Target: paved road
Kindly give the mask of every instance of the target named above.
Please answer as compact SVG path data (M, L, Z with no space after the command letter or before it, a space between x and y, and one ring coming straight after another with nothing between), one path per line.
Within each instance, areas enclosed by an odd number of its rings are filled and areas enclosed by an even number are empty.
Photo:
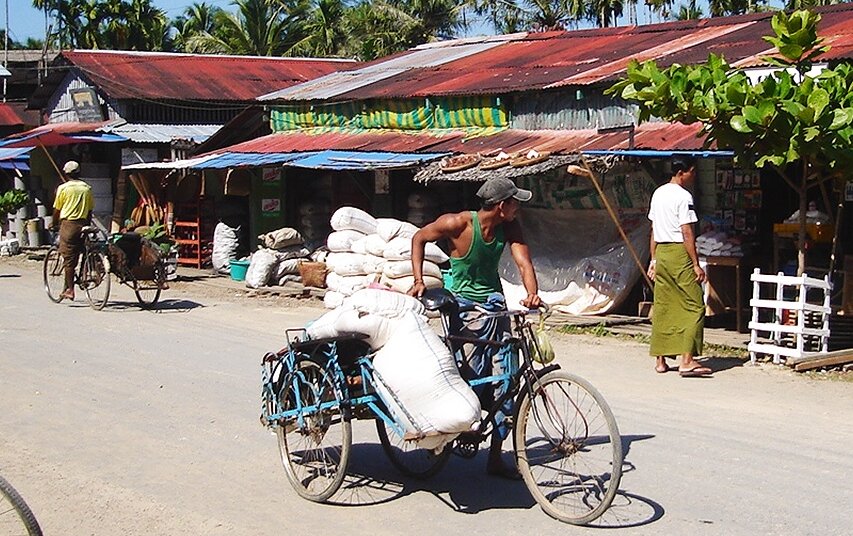
M96 313L81 303L50 304L41 289L37 265L0 259L0 424L0 470L25 496L49 535L261 535L285 533L367 535L428 534L589 534L603 529L570 527L549 519L534 504L522 484L485 477L483 455L473 461L454 459L440 475L424 484L397 476L380 452L373 428L362 423L356 428L352 479L331 506L304 502L291 491L279 464L275 439L258 424L259 357L282 344L282 330L319 315L320 309L255 299L235 299L190 288L165 292L165 307L156 313L139 310L127 288L119 288L107 309ZM628 449L621 494L601 523L625 534L848 535L853 525L853 419L853 384L814 381L768 366L746 367L727 359L714 363L723 369L712 379L683 379L674 374L656 375L642 345L626 342L576 336L559 338L557 350L562 366L590 379L611 402Z

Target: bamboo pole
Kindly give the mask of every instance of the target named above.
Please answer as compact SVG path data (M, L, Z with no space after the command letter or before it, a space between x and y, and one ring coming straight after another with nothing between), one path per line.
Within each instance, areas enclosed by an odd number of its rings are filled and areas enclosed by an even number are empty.
M43 144L39 144L38 147L40 147L56 171L59 177L61 182L66 182L66 178L64 173L60 169L56 163Z
M644 264L639 258L637 253L624 230L619 220L599 182L597 175L591 169L583 155L581 155L581 160L582 166L570 165L567 170L571 174L582 176L587 176L592 182L612 220L616 226L619 233L631 255L639 269L649 289L653 289L653 284L646 271Z

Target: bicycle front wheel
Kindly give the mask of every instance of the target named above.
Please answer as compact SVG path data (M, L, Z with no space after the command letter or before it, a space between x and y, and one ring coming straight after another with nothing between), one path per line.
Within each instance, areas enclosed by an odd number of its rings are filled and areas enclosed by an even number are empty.
M14 535L27 536L42 536L42 532L32 511L23 499L13 487L0 475L0 534L12 536Z
M303 498L316 502L323 502L330 498L340 487L345 476L352 442L351 423L342 415L340 401L332 379L324 368L311 360L301 360L295 370L288 375L280 393L280 405L282 413L294 415L280 420L277 430L281 458L287 477L295 491Z
M56 247L51 247L48 252L44 260L43 269L43 278L45 290L50 300L56 303L61 301L60 295L64 289L64 273L63 258Z
M418 447L414 441L407 441L388 428L387 423L381 418L377 418L376 423L377 431L381 446L394 467L405 475L417 479L426 479L438 473L446 464L452 452L451 444L444 446L442 450L437 453L433 450Z
M110 283L109 262L104 254L97 251L88 251L85 256L82 274L82 279L79 283L86 294L88 302L93 309L100 310L105 306L109 297L110 289Z
M165 269L162 262L156 262L152 269L153 272L151 280L145 280L133 279L133 288L140 305L144 308L148 308L152 307L158 302L163 284L165 281Z
M614 416L601 394L586 380L562 371L554 371L539 379L531 390L523 390L514 435L518 468L531 494L547 514L563 522L579 525L587 524L603 514L613 501L621 480L623 456L621 440Z

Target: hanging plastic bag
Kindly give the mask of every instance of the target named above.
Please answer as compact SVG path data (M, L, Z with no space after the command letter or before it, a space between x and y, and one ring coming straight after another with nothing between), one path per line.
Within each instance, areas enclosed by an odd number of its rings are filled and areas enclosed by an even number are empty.
M545 326L545 320L548 315L543 312L539 318L539 326L534 330L535 344L531 345L531 357L539 363L544 365L549 363L555 359L555 352Z

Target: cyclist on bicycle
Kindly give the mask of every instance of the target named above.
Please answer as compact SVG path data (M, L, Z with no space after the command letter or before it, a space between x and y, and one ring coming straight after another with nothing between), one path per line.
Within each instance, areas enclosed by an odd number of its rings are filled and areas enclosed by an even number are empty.
M516 219L520 204L531 199L532 191L517 188L511 179L494 178L486 181L477 192L482 204L480 210L446 214L419 230L412 238L412 256L414 284L409 293L419 298L426 289L423 278L423 262L426 243L445 238L449 242L452 285L451 290L463 310L474 304L491 311L507 309L498 272L499 261L505 245L509 244L512 256L521 274L527 296L520 304L531 309L542 305L538 292L538 283L528 247L524 240L520 224ZM506 402L497 415L489 452L487 470L488 474L510 478L520 478L516 469L505 464L501 457L501 444L510 431L504 418L512 414L512 400ZM506 356L505 349L492 346L478 346L466 365L477 378L502 373L509 359L517 360L517 356ZM509 317L474 320L465 327L477 339L501 340L509 331ZM501 381L494 389L493 395L496 400L505 392L507 385Z
M59 252L63 259L64 274L65 278L64 289L60 295L60 299L74 299L74 274L79 257L83 251L84 245L82 229L91 222L91 215L94 205L94 201L91 187L85 182L79 179L80 171L80 166L78 162L71 160L66 162L63 168L65 182L58 187L55 198L51 230L59 229Z

